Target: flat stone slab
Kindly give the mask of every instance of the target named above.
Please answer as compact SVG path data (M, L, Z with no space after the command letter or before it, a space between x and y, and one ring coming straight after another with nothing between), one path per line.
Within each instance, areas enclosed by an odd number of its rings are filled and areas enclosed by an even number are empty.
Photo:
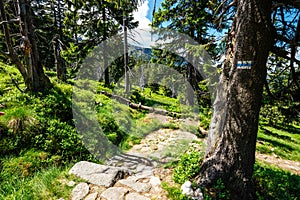
M118 182L119 183L128 187L132 189L137 192L149 192L151 188L151 185L149 183L145 183L135 182L131 180L130 180L123 179Z
M120 187L111 187L106 190L101 194L101 198L104 198L106 200L124 200L125 194L129 192L128 191L126 188Z
M128 193L130 194L126 195L126 200L151 200L151 199L141 195L137 193Z
M79 183L72 191L72 195L71 193L72 197L71 200L80 200L84 199L85 196L88 195L89 191L89 187L87 183Z
M77 163L70 169L69 174L73 174L83 179L92 184L100 186L109 187L113 186L118 180L122 179L126 176L132 174L127 169L119 167L114 167L103 165L97 164L90 162L85 161L81 161Z
M92 193L87 196L86 196L84 200L96 200L98 195L98 194L99 193L95 192L93 193Z

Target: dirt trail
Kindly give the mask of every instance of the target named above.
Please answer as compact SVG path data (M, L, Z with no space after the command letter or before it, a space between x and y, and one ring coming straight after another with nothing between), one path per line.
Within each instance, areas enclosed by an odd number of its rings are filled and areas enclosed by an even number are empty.
M272 155L264 154L257 152L256 155L256 159L267 163L268 164L279 167L279 168L290 171L292 173L300 176L300 162L289 160L287 160L283 159L276 155ZM170 117L152 113L147 116L147 117L151 118L155 118L164 123L168 123L173 119ZM142 146L147 146L148 143L149 145L149 138L151 142L152 138L153 138L157 137L157 133L154 132L149 135L141 141L141 145L139 145L133 148L133 150L138 149ZM183 123L196 126L200 123L199 122L195 120L191 119L179 119L180 123ZM156 147L152 145L149 146L143 149L140 150L143 151L147 151L151 149L152 148L156 148ZM168 143L167 141L166 144Z
M300 162L295 161L287 160L281 158L276 155L270 155L266 154L256 153L256 159L266 162L268 164L279 167L279 168L290 171L292 173L300 176Z

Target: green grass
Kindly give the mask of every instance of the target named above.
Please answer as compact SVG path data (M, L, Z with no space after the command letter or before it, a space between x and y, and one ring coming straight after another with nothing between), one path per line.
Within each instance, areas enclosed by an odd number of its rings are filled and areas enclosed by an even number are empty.
M58 167L53 166L37 172L28 177L21 177L12 175L8 176L2 175L0 186L0 199L5 200L56 200L60 198L68 199L71 193L72 187L67 186L66 183L71 180L75 180L75 177L68 175L68 168Z
M259 200L270 200L268 199L277 200L300 200L300 176L294 175L289 172L276 167L272 167L268 165L259 162L255 164L254 170L254 174L253 176L255 183L256 194Z
M268 126L264 126L259 128L258 136L257 151L268 154L275 154L285 159L291 160L300 161L300 134L293 131L281 130Z
M162 183L162 188L168 192L168 195L167 196L172 200L190 200L192 199L186 196L187 195L182 194L180 189L180 185L172 186L165 182Z
M23 79L17 69L0 63L0 104L5 107L0 110L6 112L5 116L0 117L0 123L5 129L0 138L0 200L41 200L56 200L60 198L69 199L72 188L65 184L70 180L80 181L67 173L70 166L63 166L66 162L65 152L84 152L73 148L79 145L72 145L70 141L74 141L75 132L72 125L71 100L73 85L57 83L47 95L23 93L16 89L11 77L18 82L21 89L25 88ZM89 101L93 96L92 92L78 91L78 97L82 98L83 103L88 102L86 106L90 108L96 104L97 117L108 138L117 144L123 149L127 149L140 142L143 137L152 132L161 128L181 129L195 133L199 132L196 126L180 125L171 122L165 125L155 119L149 119L145 117L148 112L131 109L126 105L121 104L100 94L101 90L113 93L112 88L105 87L100 83L91 82L89 87L97 89L96 100ZM256 163L254 175L258 199L300 199L300 177L275 167L260 163ZM264 124L259 128L257 150L262 153L275 154L285 159L300 161L300 126L291 122L288 126L275 128ZM198 108L184 105L182 97L172 98L167 96L162 88L153 93L148 87L142 92L132 93L131 99L136 102L145 105L168 110L168 111L181 113L185 116L193 115ZM198 170L198 160L190 155L190 159L196 162L186 163L184 157L181 162L172 162L172 167L177 168L177 174L182 182ZM211 108L200 108L200 125L206 129L209 125L211 113ZM163 184L164 189L168 190L170 199L188 199L180 193L179 185L175 187ZM165 155L170 156L178 156L178 145L165 149ZM59 150L65 154L58 154L57 144L66 145ZM58 137L53 133L59 133L62 142L55 142ZM27 122L26 126L15 126L21 122ZM41 148L39 150L29 149L33 146ZM186 145L187 141L182 141L182 146ZM31 126L36 124L37 119L38 126ZM35 144L31 141L41 142ZM53 137L44 138L48 135ZM56 79L52 79L53 84ZM48 150L53 147L53 151ZM25 137L29 137L28 141Z

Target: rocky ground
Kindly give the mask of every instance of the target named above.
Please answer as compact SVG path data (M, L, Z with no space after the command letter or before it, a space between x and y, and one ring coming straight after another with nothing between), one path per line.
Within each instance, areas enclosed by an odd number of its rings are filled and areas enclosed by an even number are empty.
M180 154L184 152L189 148L195 148L202 151L204 150L203 141L199 139L193 134L182 130L164 129L160 129L149 134L138 144L125 153L112 157L103 165L86 162L78 163L69 171L87 181L77 184L73 190L71 200L78 200L82 199L87 200L150 200L154 199L159 200L167 200L167 193L162 188L161 183L166 182L170 184L174 184L172 178L172 169L166 169L163 167L166 163L178 159ZM300 175L300 162L283 160L275 156L260 154L258 153L255 158L291 171L293 173ZM168 123L173 119L166 116L151 114L147 117L157 119L163 123ZM190 119L182 119L177 122L193 125L197 125L197 122Z

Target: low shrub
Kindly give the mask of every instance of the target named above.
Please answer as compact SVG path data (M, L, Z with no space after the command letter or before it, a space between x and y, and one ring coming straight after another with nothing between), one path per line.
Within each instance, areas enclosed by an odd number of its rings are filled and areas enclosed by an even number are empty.
M181 190L177 187L171 186L168 184L164 182L162 184L162 188L168 192L168 197L173 200L190 200L192 199L187 196L181 193Z
M82 141L75 128L65 122L63 122L58 119L48 120L44 125L45 126L42 130L46 131L36 135L33 139L35 148L44 150L45 151L51 153L51 155L57 155L61 156L63 160L67 161L68 160L87 159L91 156L88 151L85 147Z
M190 151L192 152L188 152L182 155L178 163L178 164L174 170L173 178L176 183L178 183L183 184L184 182L189 180L194 177L198 174L200 170L200 166L203 159L203 155L201 152L195 151Z
M60 162L61 158L60 156L52 156L48 153L46 152L33 149L30 150L25 152L20 155L22 156L16 157L9 157L2 159L1 171L1 175L2 179L5 177L18 178L31 176L32 175L36 172L51 165L56 165Z

